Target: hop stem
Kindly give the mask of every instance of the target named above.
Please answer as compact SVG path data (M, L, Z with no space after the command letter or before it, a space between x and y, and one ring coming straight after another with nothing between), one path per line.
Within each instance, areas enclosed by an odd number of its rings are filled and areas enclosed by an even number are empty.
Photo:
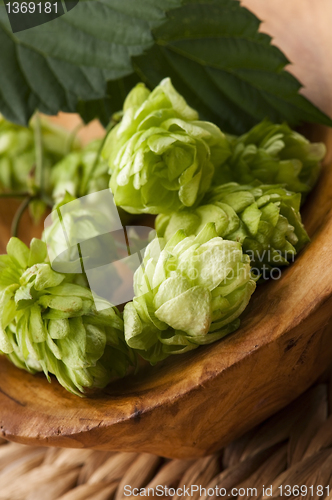
M32 196L28 196L20 205L13 219L12 223L11 232L12 236L16 237L18 233L19 225L22 217L25 211L29 205L33 198Z
M109 133L114 127L118 122L112 118L106 129L106 133L101 142L94 162L87 176L85 181L85 185L83 187L83 192L85 191L90 182L94 172L97 167L100 160L102 151Z
M39 113L37 111L35 121L36 121L36 125L34 129L35 133L35 139L36 161L35 178L37 187L43 192L44 175L43 168L43 145L41 128L40 117Z

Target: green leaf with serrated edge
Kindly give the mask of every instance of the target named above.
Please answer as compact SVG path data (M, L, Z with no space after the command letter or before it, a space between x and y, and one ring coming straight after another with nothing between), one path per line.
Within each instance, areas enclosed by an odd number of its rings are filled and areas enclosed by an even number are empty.
M225 131L232 133L242 133L266 117L275 122L286 120L293 126L304 121L321 123L331 126L332 121L303 96L299 94L301 83L283 68L289 62L283 53L271 44L271 37L258 32L260 21L255 15L234 0L190 0L181 7L173 10L167 14L167 21L152 31L156 44L144 54L133 58L133 64L136 71L147 85L154 87L166 76L170 76L176 89L185 97L189 104L199 111L201 118L214 121Z
M0 76L0 111L14 122L25 124L36 108L46 113L55 114L58 110L69 111L78 110L86 121L98 116L106 126L112 113L122 108L125 95L140 79L153 89L166 76L170 76L176 88L200 114L202 118L215 122L227 132L241 133L268 116L274 123L286 120L293 126L304 121L322 123L331 126L331 120L298 92L302 86L298 80L283 69L288 62L284 54L271 44L271 37L258 31L260 20L236 0L129 0L125 2L118 0L82 0L73 10L49 23L17 33L12 33L4 6L0 5L0 41L2 49L0 59L4 71ZM0 168L5 176L5 165Z
M117 80L107 82L107 90L105 98L86 101L83 100L79 101L77 110L85 122L90 122L93 118L98 118L104 126L108 125L112 114L121 110L126 97L133 87L141 81L137 74L133 73Z
M0 4L0 38L1 52L0 57L1 67L7 69L0 74L0 110L7 118L16 123L25 124L37 108L47 114L56 114L60 109L64 111L75 111L78 100L104 99L107 95L107 81L121 78L133 72L131 57L140 54L153 44L152 29L160 24L165 19L165 10L176 7L181 3L177 0L90 0L80 2L75 8L63 15L45 24L16 33L12 32L4 4Z

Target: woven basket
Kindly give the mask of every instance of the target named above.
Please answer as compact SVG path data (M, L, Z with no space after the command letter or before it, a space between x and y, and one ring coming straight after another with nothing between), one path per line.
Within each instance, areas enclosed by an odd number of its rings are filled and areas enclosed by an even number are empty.
M298 492L289 488L295 486L302 487L300 498L320 499L325 498L332 499L332 462L332 369L310 389L293 403L241 438L233 442L217 454L193 461L168 460L149 454L103 452L84 450L30 447L2 441L0 448L0 500L121 500L129 497L134 488L151 488L155 488L159 485L177 489L184 486L188 489L182 497L175 495L176 500L191 498L195 500L208 497L214 500L225 497L237 497L246 500L250 498L268 498L280 496L282 486L284 497L293 498ZM219 496L214 493L216 486L226 490L218 490ZM174 493L171 489L164 498Z

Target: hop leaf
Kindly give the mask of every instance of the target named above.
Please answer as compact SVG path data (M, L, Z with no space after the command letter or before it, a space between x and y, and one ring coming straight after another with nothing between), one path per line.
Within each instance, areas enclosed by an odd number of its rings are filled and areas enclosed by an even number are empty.
M217 126L207 122L199 121L197 112L188 106L183 97L178 94L172 85L170 79L165 79L151 93L140 83L131 91L124 105L124 113L122 121L111 131L106 142L103 154L109 161L112 174L110 185L114 195L115 203L131 213L168 213L199 202L210 186L215 165L222 163L230 154L228 143L224 135Z
M115 376L124 376L133 358L126 346L123 335L123 322L118 311L109 304L101 311L97 311L92 294L88 288L75 283L73 275L63 275L52 270L46 259L47 252L45 243L34 238L29 249L18 238L12 238L7 245L7 255L0 256L0 351L4 354L17 366L33 373L43 371L49 380L49 374L54 374L58 380L68 391L79 395L87 388L102 388Z
M210 190L204 200L205 204L195 209L188 209L169 215L158 215L156 222L157 234L169 240L176 231L182 229L188 234L197 235L208 222L215 222L217 234L226 239L239 242L243 245L243 251L250 256L252 265L256 268L257 272L264 270L268 271L271 267L286 265L309 240L308 236L302 223L299 210L300 206L301 195L287 191L284 187L262 185L257 187L240 185L235 183L229 183Z
M229 138L232 145L232 154L223 165L219 165L215 172L213 183L217 185L234 181L243 184L249 184L257 180L265 184L282 184L288 189L295 192L306 194L312 189L319 175L321 160L325 157L326 149L324 143L311 143L300 134L290 129L287 124L275 125L266 120L254 127L247 133L239 137Z
M168 241L156 238L147 247L142 266L136 272L134 276L135 299L124 307L125 338L129 346L139 351L142 357L154 364L172 354L182 353L194 349L200 345L212 343L237 329L239 325L239 316L246 307L255 288L255 283L251 277L249 258L243 254L240 243L224 240L217 236L214 223L206 225L198 235L187 237L181 229Z

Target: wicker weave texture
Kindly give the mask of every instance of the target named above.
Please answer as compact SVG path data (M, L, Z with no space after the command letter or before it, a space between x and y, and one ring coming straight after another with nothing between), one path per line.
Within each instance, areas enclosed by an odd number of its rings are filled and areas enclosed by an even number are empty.
M159 485L176 488L184 486L190 490L191 485L198 485L204 488L226 488L227 498L234 497L234 488L243 488L238 499L245 500L251 498L264 499L262 487L272 487L273 498L280 496L280 486L308 486L308 493L298 497L312 499L332 498L332 494L328 495L328 486L332 487L332 372L292 404L215 455L192 461L168 460L148 454L99 452L100 451L47 448L35 448L2 441L0 448L0 500L120 500L131 497L124 495L126 484L132 488L155 488ZM194 490L193 496L174 496L175 500L206 498L202 489L203 496ZM248 488L257 488L257 496L252 494ZM293 498L288 489L282 496ZM213 500L221 496L207 496Z

